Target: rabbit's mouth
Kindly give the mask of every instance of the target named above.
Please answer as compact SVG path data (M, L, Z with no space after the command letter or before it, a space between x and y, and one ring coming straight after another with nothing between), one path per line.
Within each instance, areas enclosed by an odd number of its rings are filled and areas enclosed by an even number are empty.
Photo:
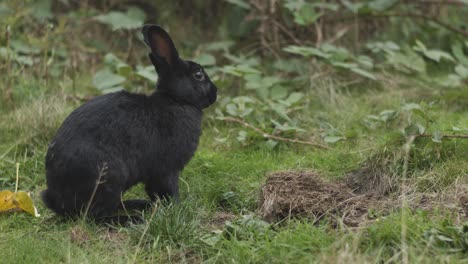
M212 86L208 94L208 97L209 105L213 104L216 100L217 98L217 90L216 86L212 85Z

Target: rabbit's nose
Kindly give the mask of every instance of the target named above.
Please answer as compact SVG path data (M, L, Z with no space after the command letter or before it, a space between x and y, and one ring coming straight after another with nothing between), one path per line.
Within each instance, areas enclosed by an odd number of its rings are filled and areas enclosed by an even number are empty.
M213 85L212 85L208 94L209 103L212 104L216 101L217 97L217 87Z

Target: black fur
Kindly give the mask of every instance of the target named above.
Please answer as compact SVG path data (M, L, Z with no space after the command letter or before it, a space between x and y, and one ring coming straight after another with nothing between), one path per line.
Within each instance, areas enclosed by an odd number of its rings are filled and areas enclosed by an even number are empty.
M201 131L202 110L215 102L217 89L206 74L201 66L193 62L180 59L170 36L161 27L154 25L145 25L142 31L145 41L151 49L149 56L159 75L156 92L149 96L122 91L97 97L81 106L70 114L59 129L55 137L50 144L46 157L46 176L48 189L43 192L43 200L48 207L60 215L79 216L88 208L88 216L95 218L104 218L115 214L122 205L121 196L129 188L140 182L145 184L146 191L153 202L157 197L179 199L178 180L179 174L192 157L197 147ZM146 203L128 202L143 207Z

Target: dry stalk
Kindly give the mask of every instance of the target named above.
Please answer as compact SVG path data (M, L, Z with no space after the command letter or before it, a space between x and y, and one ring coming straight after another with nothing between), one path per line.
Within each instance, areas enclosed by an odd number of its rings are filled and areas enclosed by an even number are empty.
M86 219L88 213L91 206L93 200L97 191L98 186L103 183L101 180L103 176L105 176L107 173L108 167L107 163L103 163L103 165L101 168L97 168L99 169L99 175L98 177L89 201L87 205L86 209L83 215L83 219Z
M309 145L318 148L330 150L331 148L327 146L322 144L309 141L304 141L296 139L291 139L277 136L269 134L258 128L252 125L241 119L230 117L226 117L221 120L223 120L229 122L239 123L245 127L255 131L256 132L260 134L265 138L271 139L274 140L287 142L300 144Z

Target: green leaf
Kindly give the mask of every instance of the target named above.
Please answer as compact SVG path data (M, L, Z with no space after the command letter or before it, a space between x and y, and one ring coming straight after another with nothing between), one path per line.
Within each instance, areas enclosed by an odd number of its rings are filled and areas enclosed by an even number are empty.
M252 103L255 101L249 97L245 96L239 96L234 98L230 101L233 103L228 103L226 106L226 110L228 114L235 116L244 117L252 113L253 112L253 108L247 106L248 103Z
M246 82L246 89L257 89L261 87L262 83L262 77L258 74L246 74L248 75L244 75L244 79Z
M437 62L440 62L441 59L445 59L453 62L454 60L452 56L446 52L438 50L429 50L425 52L424 51L424 55L430 59L431 59Z
M352 68L349 70L360 75L369 79L373 80L377 80L377 78L371 73L365 70L358 68Z
M106 94L120 91L124 89L124 87L122 86L112 86L114 87L107 88L103 90L102 89L102 93Z
M222 233L222 231L220 230L216 230L212 232L215 234L210 234L203 236L200 240L206 244L210 246L215 246L222 238L221 234L216 234L215 231L218 231Z
M276 147L278 144L278 142L270 139L268 139L265 144L266 144L268 148L272 149Z
M455 58L462 64L466 66L468 66L468 57L464 54L463 50L463 46L461 42L455 42L451 47L452 53Z
M247 132L243 130L242 130L238 132L237 140L240 142L244 142L246 140L247 136Z
M113 54L111 53L107 53L104 58L104 63L111 68L116 70L118 74L127 77L129 77L133 71L133 70L129 65L125 63Z
M222 72L236 76L240 77L245 75L252 74L261 74L261 72L251 66L247 65L238 65L234 66L230 65L226 65L220 69L221 71Z
M295 54L301 55L306 57L310 56L314 56L322 58L329 58L331 55L324 52L316 48L311 47L299 46L292 45L283 49L284 51Z
M274 76L268 76L262 79L262 84L266 86L270 87L280 82L282 80L278 77Z
M274 62L273 67L281 71L291 73L296 72L300 72L304 67L305 62L306 61L295 58L296 59L279 59Z
M379 113L379 119L384 122L387 122L393 120L398 116L397 114L398 112L394 110L385 110Z
M212 66L216 64L216 60L214 56L210 54L202 53L204 54L200 54L198 57L194 58L194 62L195 61L201 65L206 67L207 66Z
M438 143L442 143L443 134L439 131L435 131L434 133L433 131L432 138L431 136L432 141Z
M95 75L93 79L93 86L100 90L104 90L108 89L113 88L113 87L123 83L126 79L119 75L113 73L108 69L105 69L98 71Z
M226 112L231 115L234 116L238 116L237 107L236 105L231 103L232 104L227 104L226 107Z
M332 62L343 62L349 59L353 58L352 54L346 49L342 47L338 47L334 45L328 44L325 44L321 45L320 49L324 52L331 55L328 59Z
M316 22L318 18L320 18L323 14L315 11L315 7L309 3L305 3L301 8L294 12L294 21L298 24L304 26L310 25Z
M95 19L102 23L106 24L111 26L113 31L123 29L133 29L141 27L145 19L145 13L141 9L134 7L130 7L126 13L121 12L117 11L113 11L103 15L96 16Z
M30 14L35 18L40 20L45 19L51 19L53 16L51 6L51 0L34 0L30 7L31 7L32 12Z
M388 41L384 42L370 42L365 46L369 49L374 53L384 52L391 53L391 52L400 50L400 47L395 43L391 41Z
M291 122L291 120L287 114L287 108L283 105L274 103L272 104L271 105L271 109L279 115L279 116L288 121Z
M145 67L138 65L136 69L136 70L135 74L140 77L148 80L154 83L157 79L157 75L156 73L153 65L147 66Z
M460 77L464 78L468 78L468 67L463 66L463 65L460 64L455 67L455 71Z
M292 0L288 1L283 1L284 3L284 7L285 7L289 10L293 12L300 9L303 6L304 2L305 1L297 0Z
M458 87L462 85L462 77L456 74L447 74L449 75L444 75L433 78L429 78L433 81L439 85L443 86L444 87Z
M404 134L407 136L415 136L423 134L425 131L425 127L419 124L411 124L404 128Z
M339 141L343 140L346 138L339 136L326 136L324 139L325 142L328 143L335 143Z
M352 3L351 1L347 0L341 0L340 2L349 10L353 12L353 13L357 13L361 10L360 9L364 7L366 5L363 3Z
M294 92L289 95L289 97L285 100L291 105L292 105L298 102L302 99L304 98L304 94L299 92Z
M255 57L249 57L249 58L242 54L235 56L231 54L227 53L226 52L223 56L230 60L232 62L236 64L242 65L246 65L251 67L259 65L259 59Z
M356 58L356 61L361 65L365 67L365 68L372 69L374 65L373 63L373 59L372 58L367 56L361 55Z
M337 11L339 9L339 5L338 4L330 3L311 3L312 6L313 4L313 6L318 8L327 9L333 11Z
M255 103L255 102L251 97L245 96L240 96L233 98L232 101L238 104Z
M228 41L224 41L212 42L206 46L206 48L209 52L210 51L227 50L235 44L235 42L234 41L226 40Z
M288 123L282 124L281 124L275 120L271 119L270 121L275 125L275 128L283 132L292 131L299 131L304 132L305 130L298 127L289 125Z
M395 5L399 0L374 0L368 4L369 6L372 10L380 12L385 11L389 9Z
M248 9L250 8L250 4L247 2L243 0L224 0L224 1L232 4L242 8L244 9Z
M24 65L31 66L34 64L33 58L29 56L17 56L14 60L20 64Z
M41 51L39 47L28 44L23 41L19 39L14 39L10 41L10 45L13 50L17 53L30 54L39 54Z
M409 50L405 50L404 52L395 52L387 53L386 56L387 61L391 66L397 70L410 74L415 72L420 73L426 73L426 64L423 58L413 51Z
M132 74L133 70L130 66L124 63L121 63L117 65L116 68L118 74L124 76L128 78Z
M284 87L279 85L275 85L271 88L270 95L271 99L277 100L278 99L282 99L286 97L288 93L288 90Z
M331 64L336 67L338 67L346 69L351 69L356 68L359 66L355 63L338 62L332 62Z
M5 17L11 13L13 13L13 10L9 7L7 6L5 2L1 2L3 3L0 3L0 15L1 17Z
M454 60L452 56L448 53L444 51L438 50L433 50L435 49L430 50L426 48L426 47L421 41L417 40L416 42L416 46L413 47L414 50L423 53L423 55L430 59L435 61L438 62L443 58L445 59L453 62Z
M410 111L414 109L420 109L420 110L422 109L421 105L420 105L416 103L408 103L402 106L402 108L403 110Z
M269 95L269 87L265 86L261 86L256 89L257 96L258 95L261 99L265 100L268 99Z
M108 66L113 67L117 64L122 62L119 58L112 53L107 53L104 57L104 63Z

